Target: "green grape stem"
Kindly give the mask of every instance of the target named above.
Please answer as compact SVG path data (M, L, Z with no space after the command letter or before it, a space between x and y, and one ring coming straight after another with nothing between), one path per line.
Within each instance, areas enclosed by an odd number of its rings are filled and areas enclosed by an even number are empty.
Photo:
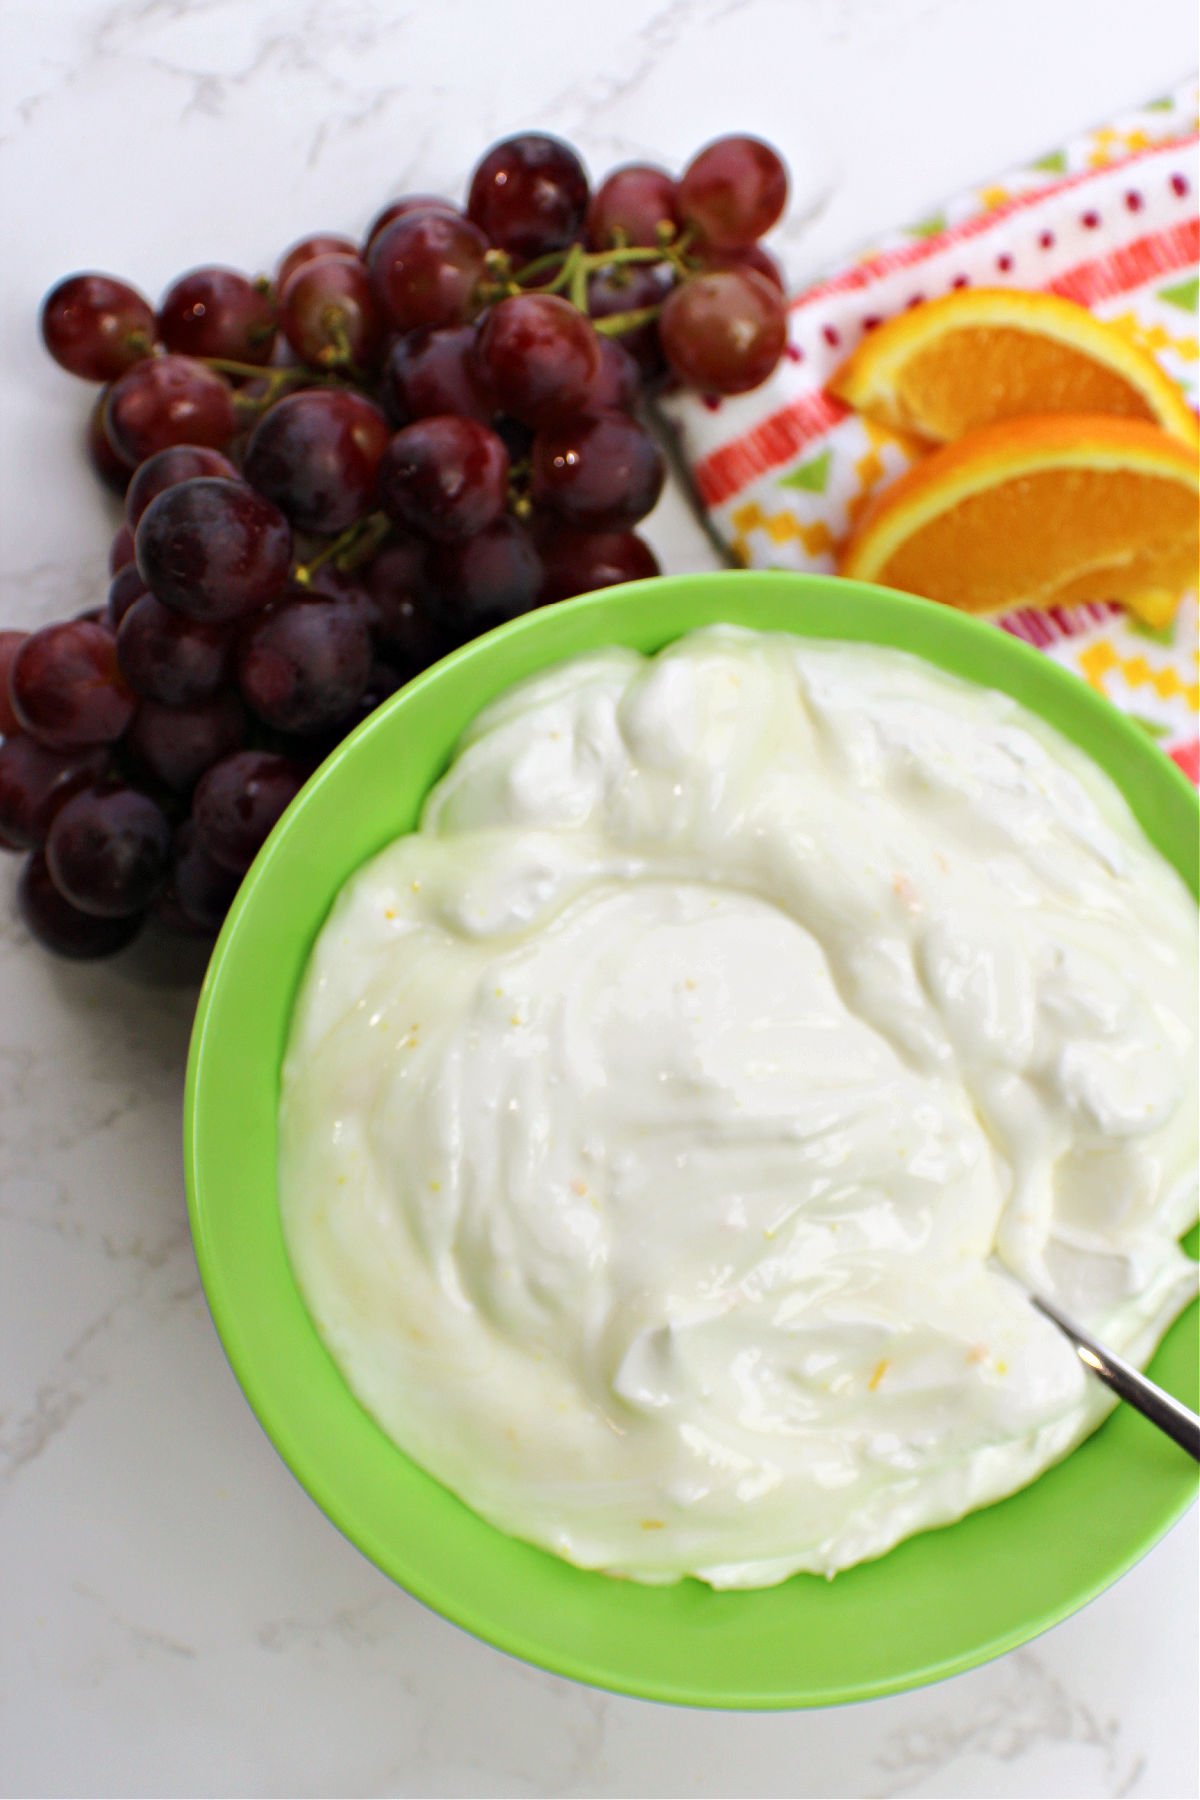
M684 260L694 241L691 233L685 232L675 241L665 239L657 246L620 246L587 252L579 242L566 249L550 252L524 265L512 274L511 279L522 288L534 283L537 278L558 267L562 278L562 264L569 264L573 273L576 264L582 265L586 273L614 265L668 261L682 273L692 273L691 266Z
M586 315L588 311L588 258L576 247L578 254L564 265L564 273L568 268L570 272L566 285L570 302L576 309Z
M328 335L329 343L317 354L322 366L329 371L338 371L360 386L365 385L366 377L354 362L344 321L344 315L340 307L330 306L321 313L321 323Z
M598 334L606 336L618 336L623 333L632 331L658 318L661 312L661 304L620 313L616 313L592 320L593 327Z
M630 246L621 241L609 248L587 252L581 242L539 256L514 271L508 253L491 249L485 259L489 275L477 289L477 300L485 307L505 298L531 290L543 295L564 294L576 309L588 315L588 278L594 271L615 267L666 263L682 281L697 271L688 254L694 243L694 234L687 230L675 238L668 221L661 224L658 246ZM592 320L596 329L608 336L632 330L658 316L658 306Z
M353 377L350 368L341 368L325 373L303 366L272 369L218 357L206 357L198 359L216 372L266 383L265 392L256 397L237 391L233 397L239 420L244 422L256 419L270 408L286 393L304 387L340 387Z
M564 293L576 309L588 315L588 277L597 270L633 265L668 264L682 281L695 272L687 254L693 243L693 234L686 231L675 239L668 224L663 222L658 246L629 246L622 241L607 249L586 251L581 243L542 255L513 272L509 266L492 265L506 295L533 289L542 294ZM658 305L591 320L596 330L606 336L616 336L636 329L657 318L661 309ZM549 282L539 279L554 272Z
M299 371L294 368L282 368L273 370L262 365L257 365L220 357L205 357L198 359L214 371L237 377L273 382L294 378Z
M342 573L348 573L370 558L381 545L391 529L390 519L382 511L376 511L359 520L325 543L319 551L305 562L296 564L292 571L292 580L302 587L308 587L316 570L330 562Z
M559 267L574 252L581 248L577 245L572 245L569 251L557 250L546 254L524 265L514 273L508 272L508 277L517 288L525 287L535 282L537 277Z
M392 524L387 515L380 510L368 515L342 536L353 539L334 555L335 565L340 572L349 573L369 560L383 544L392 531Z

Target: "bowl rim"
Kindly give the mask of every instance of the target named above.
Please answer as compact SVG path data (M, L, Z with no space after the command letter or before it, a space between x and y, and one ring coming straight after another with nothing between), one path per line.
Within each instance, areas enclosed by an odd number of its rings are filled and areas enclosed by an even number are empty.
M622 584L527 614L462 647L409 683L361 724L315 772L274 829L245 878L215 946L198 1002L188 1061L184 1116L184 1165L191 1230L207 1302L234 1374L277 1451L334 1524L389 1576L419 1600L495 1647L556 1673L628 1695L693 1706L767 1709L837 1704L895 1693L961 1672L1028 1641L1083 1606L1133 1566L1186 1511L1194 1495L1190 1484L1167 1471L1154 1515L1126 1534L1067 1595L1025 1613L1020 1622L899 1670L777 1688L736 1676L719 1682L623 1664L620 1657L588 1643L550 1643L516 1614L502 1618L471 1589L407 1555L367 1520L329 1467L302 1403L263 1379L261 1357L246 1335L246 1305L237 1299L226 1226L211 1201L217 1178L205 1164L206 1109L221 1048L215 1034L243 937L286 846L320 796L339 784L367 740L380 740L426 695L495 661L502 650L534 649L527 675L583 650L538 657L536 646L580 624L641 616L640 638L655 638L639 608L680 606L718 612L657 638L660 646L735 611L786 598L800 607L796 623L756 627L842 641L892 643L869 628L889 619L915 640L892 645L941 667L954 667L954 643L971 644L1002 677L990 684L1008 692L1014 680L1024 704L1047 718L1029 691L1101 735L1105 758L1082 746L1126 791L1130 767L1179 819L1182 800L1200 828L1200 801L1182 771L1130 720L1070 671L985 620L871 584L777 571L724 571ZM575 1569L486 1525L403 1455L380 1431L335 1371L345 1405L427 1489L429 1507L456 1508L499 1544L569 1571L568 1579L619 1586L645 1596L706 1586L689 1580L670 1589L650 1588ZM1056 1472L1053 1468L1026 1489L954 1522L904 1541L884 1557L838 1575L833 1588L904 1558L911 1545L942 1539L1033 1494ZM802 1574L775 1588L725 1591L714 1602L734 1606L821 1578ZM1129 1421L1122 1408L1057 1469L1065 1467ZM815 613L853 607L843 632L814 628ZM1167 1335L1196 1334L1195 1302ZM591 648L630 641L629 631L592 637ZM301 968L328 909L325 905L303 949ZM492 697L525 677L519 674L499 682ZM292 1305L304 1308L287 1266ZM274 1191L257 1205L278 1214ZM296 992L292 984L282 1025L285 1031ZM931 652L950 642L950 663ZM278 1066L270 1076L277 1104ZM1073 738L1056 717L1052 726Z

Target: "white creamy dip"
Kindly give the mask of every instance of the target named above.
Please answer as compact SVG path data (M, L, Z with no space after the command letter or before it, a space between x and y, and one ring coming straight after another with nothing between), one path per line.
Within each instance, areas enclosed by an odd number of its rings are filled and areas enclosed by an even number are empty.
M582 657L512 690L477 719L426 806L420 830L383 851L345 886L316 945L293 1020L281 1105L280 1194L288 1249L306 1303L352 1390L405 1451L495 1525L581 1564L657 1583L693 1573L718 1586L764 1586L801 1569L832 1573L1023 1486L1095 1427L1112 1402L1022 1290L1027 1281L1140 1364L1196 1288L1196 1268L1174 1241L1196 1216L1196 910L1179 879L1143 836L1116 789L1085 756L1014 702L891 650L716 628L689 636L651 660L619 649Z

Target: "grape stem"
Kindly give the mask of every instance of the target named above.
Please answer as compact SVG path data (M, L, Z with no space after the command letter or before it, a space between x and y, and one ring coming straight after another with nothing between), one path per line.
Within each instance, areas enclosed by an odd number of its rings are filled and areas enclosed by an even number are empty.
M670 262L683 273L691 272L683 260L692 243L692 234L685 233L675 242L664 242L658 246L623 246L587 252L579 242L564 250L552 251L524 265L511 276L518 286L525 287L541 275L559 266L560 273L553 287L541 291L555 291L565 272L559 265L570 264L572 274L576 264L581 264L587 274L612 264Z
M632 331L658 318L662 309L660 304L652 306L592 319L593 328L599 334L607 336L615 336Z
M234 403L241 419L256 418L271 407L285 393L295 387L340 386L351 372L352 365L323 374L308 367L290 367L274 369L219 357L207 357L197 359L216 372L265 383L265 391L257 397L240 392L234 393Z
M301 587L308 587L316 570L332 561L339 572L349 572L371 556L387 536L392 526L386 514L378 510L356 522L331 539L307 562L295 565L292 571L292 580Z
M570 270L567 280L568 295L572 305L583 314L588 315L588 260L578 245L574 247L577 253L574 258L568 257L563 271Z
M685 279L695 271L696 265L688 260L688 255L695 242L695 235L688 229L675 242L669 242L664 238L662 245L662 257L675 269L680 279Z
M583 253L581 245L577 244L571 246L556 277L548 283L538 286L539 293L554 294L570 289L573 303L579 304L574 300L576 280L580 270ZM513 291L521 291L517 283ZM586 283L586 271L583 277Z
M217 372L234 376L274 382L293 378L302 371L292 368L286 368L271 370L262 365L257 365L220 357L204 357L199 359L208 367Z
M695 266L686 259L695 235L687 230L674 240L666 220L660 227L660 243L656 246L629 246L622 241L607 249L587 251L581 242L544 254L513 271L510 258L504 251L490 250L484 259L491 279L483 281L476 296L485 306L533 287L540 295L564 294L578 311L588 315L588 277L595 271L616 266L667 263L681 280L693 274ZM608 336L631 330L658 316L656 306L591 322Z
M344 321L343 310L337 306L329 306L322 312L321 323L328 335L330 341L318 354L323 367L328 370L340 372L360 386L365 385L366 377L354 361Z
M334 556L335 565L340 572L348 573L360 566L371 558L391 533L392 525L387 515L381 511L375 511L342 536L349 537L355 530L359 535Z

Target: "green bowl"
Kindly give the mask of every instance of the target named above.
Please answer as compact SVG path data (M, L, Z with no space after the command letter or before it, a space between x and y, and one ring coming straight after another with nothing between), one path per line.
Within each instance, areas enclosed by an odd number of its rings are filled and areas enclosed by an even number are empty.
M827 577L735 572L632 583L536 612L472 643L423 675L370 717L318 770L276 828L246 879L215 949L196 1018L187 1079L185 1141L188 1194L196 1251L213 1316L243 1390L282 1456L331 1520L386 1573L442 1615L507 1651L566 1676L659 1701L739 1708L782 1708L861 1700L948 1676L1023 1643L1089 1601L1139 1559L1187 1507L1197 1487L1194 1464L1128 1407L1120 1405L1095 1436L1024 1491L826 1581L803 1573L769 1590L716 1592L694 1579L658 1589L579 1570L488 1525L397 1450L351 1394L312 1325L289 1269L276 1199L276 1118L280 1069L294 997L312 945L343 882L386 843L415 826L425 795L449 762L460 733L480 709L516 681L573 655L615 643L651 653L687 631L717 622L900 647L956 674L1011 694L1085 749L1118 783L1151 840L1197 890L1197 798L1183 776L1147 738L1073 675L991 626L922 600ZM1190 1405L1197 1405L1197 1309L1194 1305L1167 1335L1150 1368L1154 1378Z

